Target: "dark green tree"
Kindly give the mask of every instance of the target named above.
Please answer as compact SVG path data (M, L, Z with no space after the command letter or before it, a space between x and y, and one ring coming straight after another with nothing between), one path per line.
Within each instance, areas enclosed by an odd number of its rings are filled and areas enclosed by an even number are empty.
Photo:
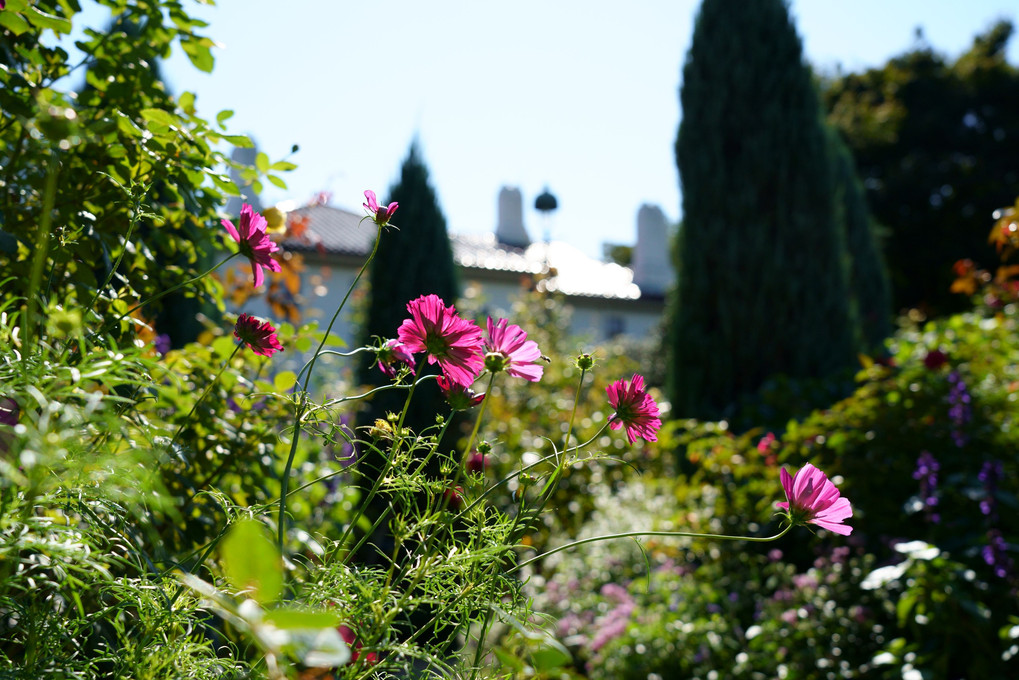
M884 341L892 332L891 290L877 226L871 218L863 188L857 176L852 156L845 144L834 129L828 127L836 187L837 210L845 229L846 243L850 258L849 283L850 296L859 325L859 346L868 353L881 353Z
M842 76L825 83L822 96L830 121L838 128L852 151L874 218L889 231L885 252L891 278L895 310L919 306L931 315L956 311L967 305L966 297L950 293L953 262L968 257L988 267L998 260L994 250L987 244L988 218L996 208L1014 203L1019 173L1015 162L1019 149L1019 69L1007 62L1006 48L1014 30L1011 24L1003 21L975 39L971 49L952 62L923 43L880 68Z
M811 73L803 62L800 41L782 0L757 0L736 4L722 0L705 0L698 14L691 47L684 64L681 97L683 116L675 148L682 186L684 225L678 236L680 264L668 343L669 365L667 388L677 417L719 418L731 415L737 401L757 391L768 377L783 374L795 379L827 376L852 364L854 351L854 327L848 290L848 263L844 230L837 219L832 162Z
M388 201L396 201L400 205L393 221L398 227L386 229L369 272L370 300L365 327L365 337L395 338L398 326L408 317L406 303L422 295L436 294L448 304L454 304L458 295L458 282L445 220L429 180L429 173L415 141L402 165L399 182L390 187Z
M458 282L445 220L429 180L429 174L416 141L411 146L401 168L399 181L390 187L387 203L395 200L400 204L392 222L397 226L385 230L368 274L370 285L368 312L363 330L364 342L371 345L373 338L395 338L400 324L409 316L406 304L422 295L436 294L448 304L454 304L458 295ZM434 423L434 414L447 411L441 404L441 396L433 381L420 386L416 392L405 424L417 431ZM406 395L402 392L382 392L372 401L368 416L372 420L385 417L387 412L400 412ZM365 384L382 385L389 380L371 364L361 366L360 381Z

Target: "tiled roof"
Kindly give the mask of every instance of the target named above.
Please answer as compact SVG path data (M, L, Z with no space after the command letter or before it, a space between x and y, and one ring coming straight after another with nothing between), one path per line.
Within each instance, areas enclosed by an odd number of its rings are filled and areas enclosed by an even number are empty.
M634 282L631 269L612 263L607 263L591 258L575 247L564 242L534 243L525 248L499 245L493 233L450 235L455 263L465 268L526 274L538 274L548 267L556 271L556 275L545 281L546 289L577 296L635 300L641 297L641 291ZM301 251L317 251L324 254L367 255L370 251L375 237L375 226L368 220L361 222L361 215L326 205L314 205L295 210L292 214L307 218L307 230L300 239L289 239L282 244L287 249Z

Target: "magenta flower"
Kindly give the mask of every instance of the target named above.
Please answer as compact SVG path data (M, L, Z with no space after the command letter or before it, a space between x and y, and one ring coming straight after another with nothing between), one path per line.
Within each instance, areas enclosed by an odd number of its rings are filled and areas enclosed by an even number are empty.
M235 326L234 334L237 339L246 344L257 354L270 357L276 352L284 349L278 340L275 328L267 321L261 322L256 318L246 314L240 314Z
M469 455L465 464L466 471L471 474L478 473L484 473L488 465L487 456L479 451L474 451Z
M661 427L660 413L657 404L645 389L643 376L635 373L631 381L619 380L606 387L609 401L616 411L609 421L611 429L617 430L625 426L629 442L633 445L638 437L650 442L657 441L656 431Z
M779 475L788 500L775 505L787 511L791 522L795 524L812 523L841 535L849 535L853 528L842 523L853 514L849 500L841 497L839 491L823 472L808 463L792 477L783 467Z
M378 368L391 379L395 379L403 367L407 367L411 375L415 375L414 356L405 349L402 343L396 340L389 339L377 350Z
M404 346L405 350L412 353L427 352L429 364L439 363L444 373L451 381L467 386L472 384L483 368L481 329L472 321L465 320L458 316L453 306L446 307L441 298L433 294L420 297L408 303L407 308L412 317L403 322L398 330L398 339Z
M481 403L485 397L485 393L477 394L469 387L451 380L445 376L438 376L437 383L443 393L445 399L452 409L457 411L466 410Z
M387 226L390 220L398 207L398 202L391 202L389 205L384 207L379 205L375 193L369 189L364 192L367 201L362 205L370 214L375 223L380 227Z
M526 341L527 333L519 325L508 325L508 319L501 319L495 324L490 316L487 321L488 339L485 343L485 367L493 373L504 370L510 375L532 381L539 381L543 374L543 366L535 362L542 356L535 341Z
M266 231L267 223L264 217L253 210L252 206L243 203L239 221L239 228L235 228L232 222L226 219L220 221L234 240L238 242L239 252L250 260L254 280L254 284L256 288L262 285L264 278L262 267L268 268L271 272L281 272L281 265L271 257L271 253L278 251L279 247L270 239Z

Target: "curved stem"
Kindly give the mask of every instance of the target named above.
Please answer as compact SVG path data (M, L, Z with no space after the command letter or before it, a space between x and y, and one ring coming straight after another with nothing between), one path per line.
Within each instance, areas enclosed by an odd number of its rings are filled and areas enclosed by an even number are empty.
M195 401L190 410L177 430L168 447L172 449L177 440L193 414L194 414L197 408L209 393L242 346L238 343L230 355L224 362L215 376L209 383L199 398Z
M198 281L214 272L239 254L235 252L206 271L199 275L170 287L139 303L112 321L106 324L100 329L99 334L102 334L114 324L119 322L141 308L164 297L169 294Z
M379 225L372 250L350 285L347 291L333 315L314 354L307 367L307 373L303 390L295 411L294 428L291 445L281 481L281 490L279 504L277 534L277 542L280 553L284 555L284 546L286 515L286 501L288 493L289 478L295 457L302 429L302 422L307 407L308 393L316 361L324 346L334 325L351 294L377 253L382 234L382 226Z
M86 315L91 312L96 302L103 291L113 278L123 259L129 247L130 239L137 224L140 218L141 202L142 198L148 190L149 186L139 190L133 185L130 197L133 203L132 208L128 231L124 238L124 245L108 273L103 283L97 288L90 301L86 309Z
M471 450L471 448L479 430L482 419L487 407L496 375L496 373L491 373L483 400L477 416L475 422L473 429L461 456L461 463L465 462Z
M581 367L581 374L571 414L563 448L564 453L568 449L578 404L580 400L584 379L586 375L586 369Z
M645 536L674 537L702 538L706 539L754 542L771 542L783 536L794 526L790 524L777 534L769 537L751 537L716 534L684 532L654 531L634 531L591 537L575 541L552 549L516 565L508 573L517 571L535 562L539 561L552 555L585 544L608 540Z

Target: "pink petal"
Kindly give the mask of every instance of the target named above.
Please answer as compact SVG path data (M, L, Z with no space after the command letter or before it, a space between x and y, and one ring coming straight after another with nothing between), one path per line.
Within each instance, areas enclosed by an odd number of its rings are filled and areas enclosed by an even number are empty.
M222 219L221 222L222 226L226 229L228 233L236 242L240 243L241 239L239 234L232 222L226 219Z
M251 265L252 271L254 278L254 287L257 288L261 286L264 280L264 275L260 265L254 261L251 261Z

